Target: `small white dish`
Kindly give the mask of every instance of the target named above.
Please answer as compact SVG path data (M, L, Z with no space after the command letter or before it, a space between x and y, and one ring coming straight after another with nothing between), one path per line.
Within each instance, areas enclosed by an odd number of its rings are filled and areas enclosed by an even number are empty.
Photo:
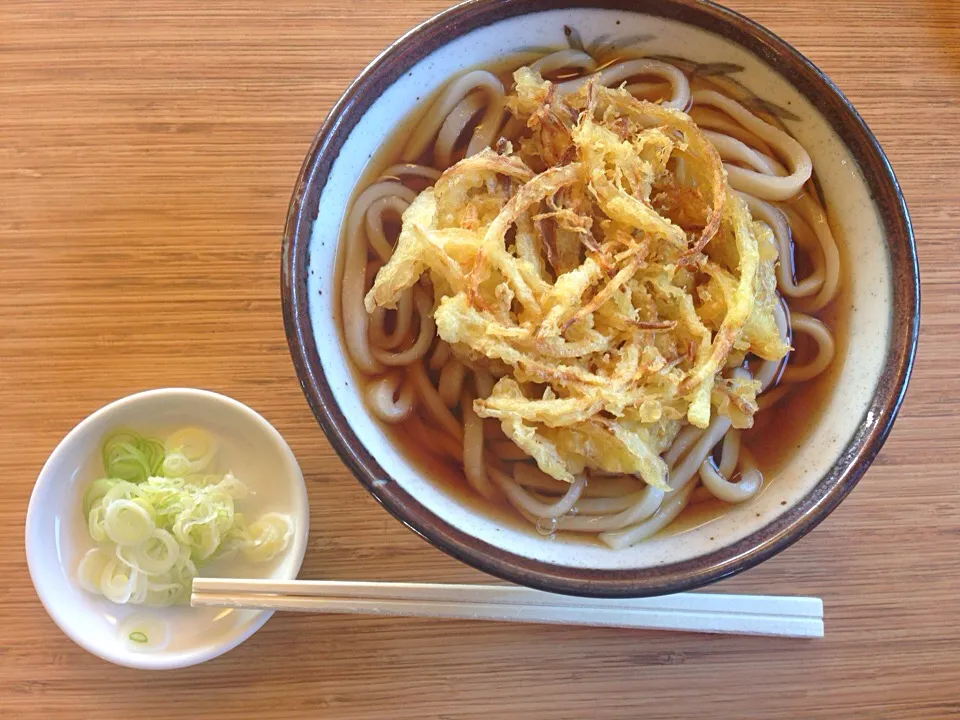
M161 437L181 425L198 425L219 437L218 465L235 473L251 490L251 495L240 502L240 509L253 515L274 511L290 514L296 528L288 550L271 562L259 565L236 560L214 562L202 569L202 576L226 575L280 579L296 579L304 556L309 524L309 506L302 472L289 446L275 428L256 412L236 400L209 391L181 388L166 388L137 393L108 404L75 426L55 449L40 472L28 506L25 541L29 571L38 594L49 615L65 634L89 652L118 665L144 669L173 669L197 664L221 655L245 641L267 621L273 612L181 607L159 608L119 605L81 589L75 571L84 553L93 546L80 505L86 484L104 474L99 449L103 436L122 427ZM127 640L121 628L134 621L157 627L161 638L160 647L139 648Z

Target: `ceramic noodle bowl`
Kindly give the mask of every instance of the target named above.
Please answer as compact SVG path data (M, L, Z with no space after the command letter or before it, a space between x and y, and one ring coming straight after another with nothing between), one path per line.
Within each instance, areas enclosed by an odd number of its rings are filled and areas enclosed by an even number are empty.
M389 512L443 550L480 569L515 582L557 592L603 596L655 595L697 587L753 566L788 546L822 521L861 478L889 432L907 384L915 350L919 318L919 279L909 218L896 179L874 137L853 108L823 74L782 40L737 14L715 6L667 0L630 2L525 2L482 0L455 7L423 24L392 45L357 78L330 113L308 153L291 204L284 241L282 289L288 339L301 384L319 422L346 465ZM843 286L835 301L843 326L831 382L815 415L758 495L702 523L687 523L682 532L665 532L630 547L615 549L561 532L549 538L469 503L403 452L365 405L360 378L351 364L339 327L338 251L345 217L358 187L369 181L369 167L403 122L454 77L476 68L500 67L507 58L565 47L590 53L620 47L634 55L674 58L690 72L725 78L740 88L745 106L775 117L809 153L844 265Z

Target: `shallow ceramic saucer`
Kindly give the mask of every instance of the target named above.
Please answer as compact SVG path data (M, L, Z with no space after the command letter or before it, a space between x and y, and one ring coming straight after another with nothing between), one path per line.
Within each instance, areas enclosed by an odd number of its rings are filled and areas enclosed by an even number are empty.
M211 432L219 441L218 463L236 474L251 491L243 506L259 514L274 511L289 514L294 522L294 536L287 550L268 564L212 562L203 571L203 575L238 574L244 577L296 578L304 556L309 525L309 506L302 473L290 448L280 434L261 415L234 399L209 391L184 388L166 388L137 393L108 404L79 423L60 442L43 467L32 492L26 518L25 541L29 571L38 594L49 615L67 636L90 652L116 664L143 669L171 669L197 664L221 655L250 637L269 619L273 612L189 607L152 608L117 605L81 589L75 571L84 553L93 546L81 509L83 493L89 483L104 473L99 453L103 436L120 429L133 429L144 434L162 435L182 426L199 426ZM149 628L150 642L143 646L128 641L125 627Z

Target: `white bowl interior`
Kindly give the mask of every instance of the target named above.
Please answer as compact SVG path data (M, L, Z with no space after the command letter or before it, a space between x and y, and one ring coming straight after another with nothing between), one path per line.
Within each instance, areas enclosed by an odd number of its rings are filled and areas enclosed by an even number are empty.
M237 502L237 508L252 517L271 511L287 513L295 520L295 535L289 549L269 563L255 564L238 559L214 561L200 572L205 576L296 578L303 559L309 522L309 510L303 477L292 451L276 430L261 416L235 400L203 390L163 389L132 395L100 409L75 427L58 446L41 471L29 505L26 530L26 547L30 573L44 606L61 629L82 647L112 662L136 668L162 669L188 666L222 654L250 636L269 619L271 612L189 607L153 608L119 605L83 590L76 581L76 568L84 553L95 545L88 533L81 508L83 493L89 482L104 475L99 446L104 435L123 427L161 438L178 427L194 425L207 429L221 441L215 469L221 472L230 470L249 487L252 495ZM129 623L143 620L168 638L164 647L141 649L127 641L122 629Z
M855 160L825 119L789 81L747 51L723 37L678 22L635 13L580 8L541 12L501 21L462 36L429 55L380 95L351 133L334 164L319 200L318 222L314 223L309 249L307 295L318 353L331 390L358 438L400 486L446 522L497 547L531 559L572 567L602 569L637 569L693 558L734 542L767 525L813 489L860 427L881 374L890 328L891 270L879 214ZM656 538L619 552L560 537L553 540L502 523L457 501L399 453L365 409L336 329L334 302L334 272L340 225L350 196L368 163L393 130L414 109L455 74L500 60L532 45L565 47L564 25L575 27L586 42L601 36L653 35L641 48L650 55L677 55L698 62L734 62L746 69L736 77L760 97L792 110L803 122L787 122L791 131L810 153L827 199L832 226L855 271L848 274L851 285L842 300L849 303L848 353L819 423L759 497L704 525L679 534Z

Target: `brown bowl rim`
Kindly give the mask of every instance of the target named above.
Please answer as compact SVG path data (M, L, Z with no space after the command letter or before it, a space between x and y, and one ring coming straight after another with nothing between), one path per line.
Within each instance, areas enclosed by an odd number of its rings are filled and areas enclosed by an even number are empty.
M703 0L469 0L434 16L395 41L358 76L331 109L311 145L295 185L287 217L282 247L281 292L286 335L297 375L311 409L340 458L378 502L406 526L443 551L476 568L509 581L554 592L595 597L640 597L690 590L746 570L790 546L820 523L856 485L884 444L905 394L916 351L920 316L920 285L915 243L907 207L895 175L878 142L849 101L823 73L784 40L738 13ZM879 210L885 231L893 278L891 335L884 366L874 397L857 431L836 462L808 495L767 525L736 542L690 560L649 568L621 570L582 569L534 560L508 552L461 531L425 508L392 479L356 437L334 398L321 365L312 330L307 295L307 258L312 226L318 210L319 197L331 167L351 129L381 92L427 54L466 32L511 17L540 11L575 7L624 10L676 20L725 36L756 55L802 92L833 127L858 162Z

